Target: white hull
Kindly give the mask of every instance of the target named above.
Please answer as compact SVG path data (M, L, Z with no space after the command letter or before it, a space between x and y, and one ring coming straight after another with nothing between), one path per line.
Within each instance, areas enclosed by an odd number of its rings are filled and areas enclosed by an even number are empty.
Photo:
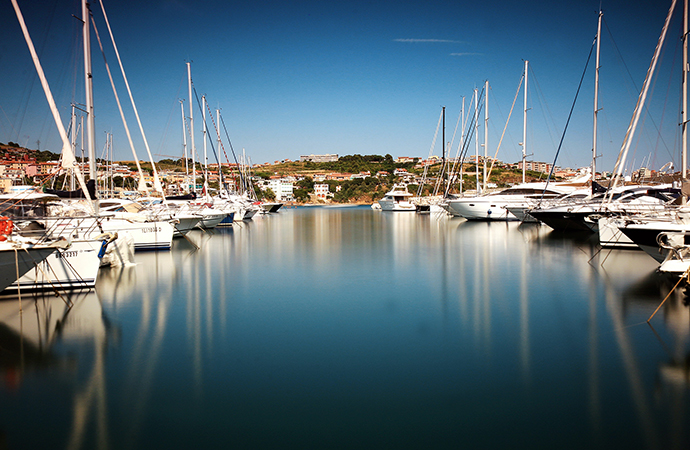
M201 227L205 229L212 229L218 226L229 214L222 212L208 212L204 211L200 214L202 214Z
M509 212L507 208L511 203L497 199L484 198L479 197L475 198L465 198L448 201L448 210L452 215L463 217L469 220L495 220L500 221L517 220L517 218Z
M378 201L381 211L415 212L417 208L410 200L412 195L403 187L394 186L393 190L385 194L385 196Z
M415 212L417 207L413 204L405 201L398 202L391 200L386 200L382 199L378 201L382 211L400 211Z
M202 219L200 216L192 215L186 215L178 214L174 219L176 222L174 226L174 237L181 237L185 235L197 227L200 223Z
M598 228L599 240L601 247L608 248L631 249L639 249L639 247L629 238L622 233L619 228L619 225L622 225L620 219L616 219L603 217L598 220Z
M101 240L87 240L85 241L73 241L68 249L60 249L54 252L27 272L16 281L6 288L3 294L14 294L19 290L23 292L47 290L58 290L89 289L94 288L100 266L100 260L98 254L102 244Z
M107 217L102 217L98 219L91 217L75 217L67 219L46 220L50 232L55 236L76 237L80 239L87 239L94 238L104 232L111 233L128 232L134 241L134 250L149 250L170 249L172 245L172 240L175 227L171 222L165 220L155 221L141 221L127 220L123 218Z
M56 251L56 247L44 246L21 246L17 245L16 250L10 242L0 242L0 291L5 289L18 279L17 274L21 275L27 272L38 262L42 261Z

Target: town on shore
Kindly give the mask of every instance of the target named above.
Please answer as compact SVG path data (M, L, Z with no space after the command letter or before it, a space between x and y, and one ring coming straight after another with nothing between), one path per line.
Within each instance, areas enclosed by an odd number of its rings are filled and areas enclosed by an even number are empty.
M285 204L366 204L375 202L396 185L406 187L411 194L432 195L443 159L434 155L426 159L402 156L394 158L390 155L303 155L296 161L288 159L261 164L225 163L220 165L225 180L238 184L242 174L249 175L257 199L281 202ZM31 186L64 189L66 176L60 167L59 155L48 151L32 150L11 142L4 144L0 143L0 191L9 193L17 186ZM485 163L492 166L488 187L496 189L508 187L522 182L522 162L508 163L479 156L477 168L475 155L470 155L461 162L450 158L445 162L457 165L454 171L443 181L454 183L454 192L476 190L476 171L481 172ZM186 181L191 175L196 178L198 189L202 189L205 173L210 191L218 189L221 177L217 163L209 163L206 170L196 161L180 159L161 159L155 165L166 195L178 195L183 193ZM99 191L107 196L135 198L140 176L135 161L110 162L97 159ZM525 161L527 181L545 180L550 173L553 180L565 180L576 176L584 169L564 169L545 162ZM151 163L140 161L146 183L153 184ZM642 168L631 175L638 180L648 179L657 175L652 171ZM85 167L89 165L85 158L78 163ZM597 176L602 179L611 174L603 173Z

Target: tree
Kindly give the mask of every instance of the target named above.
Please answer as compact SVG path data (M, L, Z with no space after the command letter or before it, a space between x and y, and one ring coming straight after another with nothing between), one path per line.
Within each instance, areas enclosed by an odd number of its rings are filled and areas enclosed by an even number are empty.
M309 200L309 194L307 190L306 189L298 188L299 189L294 189L293 194L295 198L298 202L305 202Z
M303 179L296 182L295 185L296 186L310 192L313 191L314 187L314 182L312 178L307 176Z
M270 188L266 188L262 193L264 199L266 199L270 201L274 201L276 198L276 196L274 192Z

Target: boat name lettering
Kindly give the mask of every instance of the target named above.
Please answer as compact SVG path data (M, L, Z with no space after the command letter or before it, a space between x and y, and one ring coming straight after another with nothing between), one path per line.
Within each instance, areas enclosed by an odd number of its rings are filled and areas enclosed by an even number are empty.
M156 232L160 232L162 231L160 227L159 227L153 226L155 227L148 227L142 228L142 233L149 233Z
M78 251L61 251L57 253L57 254L59 258L72 258L77 256L78 255Z

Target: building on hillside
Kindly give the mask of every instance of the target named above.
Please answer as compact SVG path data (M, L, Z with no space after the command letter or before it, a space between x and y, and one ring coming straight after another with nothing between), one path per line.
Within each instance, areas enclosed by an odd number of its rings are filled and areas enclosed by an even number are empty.
M338 154L331 154L317 155L311 154L309 155L304 155L300 156L300 162L334 162L338 161Z
M329 191L329 185L324 183L317 183L319 184L314 184L314 187L315 195L320 198L324 199L328 197Z
M422 158L418 158L402 156L397 158L393 161L397 164L408 163L413 163L415 159L421 160L420 159Z
M330 173L326 175L326 180L328 180L343 181L352 179L352 174L350 173Z
M364 179L371 176L371 172L369 171L363 171L358 174L353 174L351 178L352 179Z
M529 161L525 161L525 169L531 171L545 173L551 172L552 164L544 162ZM522 160L517 165L518 169L522 170L523 166Z
M48 175L57 172L57 171L60 167L60 163L56 161L48 161L44 162L40 162L39 165L39 175Z
M294 201L294 197L293 193L294 187L293 182L287 179L282 178L278 179L272 179L267 182L267 187L271 189L276 196L276 200L281 201Z

